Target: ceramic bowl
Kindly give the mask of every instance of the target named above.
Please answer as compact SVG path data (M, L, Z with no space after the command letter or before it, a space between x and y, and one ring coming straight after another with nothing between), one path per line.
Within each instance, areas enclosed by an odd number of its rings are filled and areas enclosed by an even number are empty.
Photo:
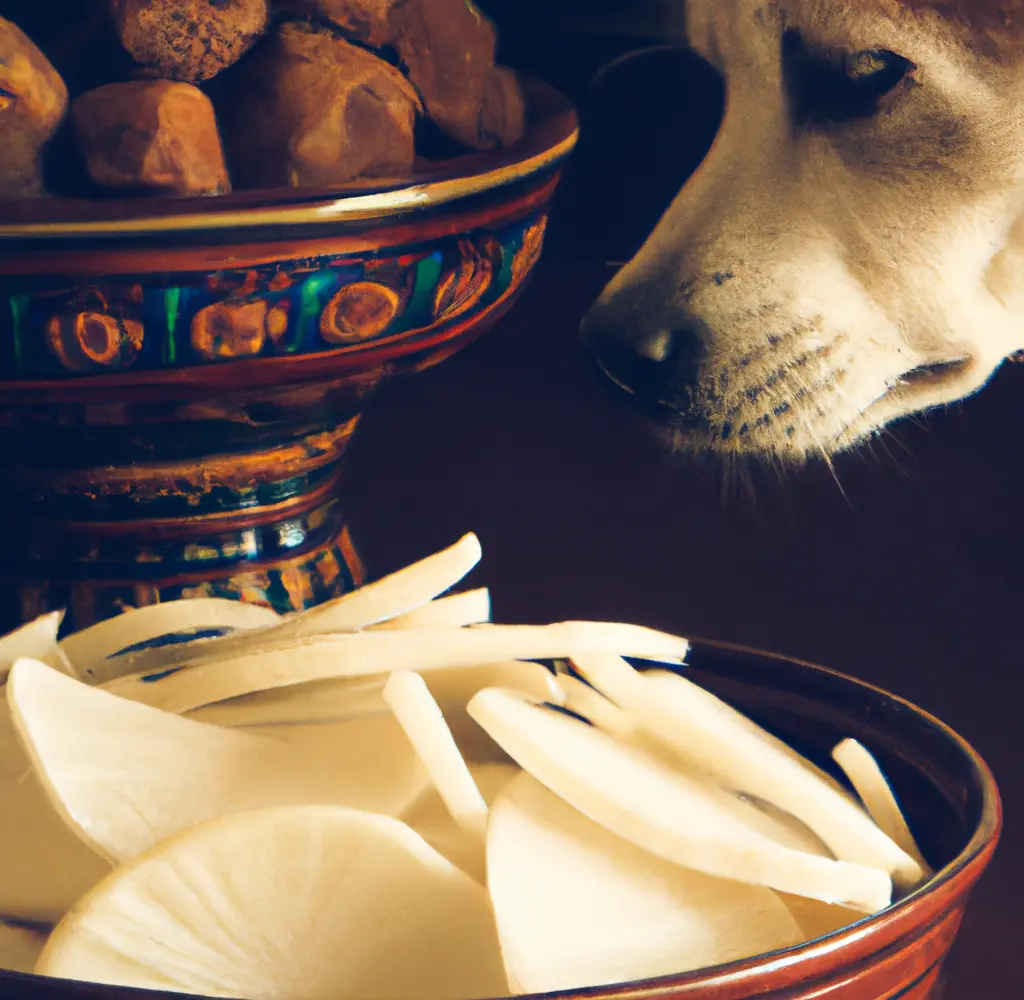
M0 516L6 556L0 569L9 610L23 619L57 607L69 608L68 626L82 627L122 609L184 596L229 596L294 611L339 594L361 581L362 571L347 529L339 486L341 460L369 394L385 377L438 364L483 332L514 304L541 253L549 204L578 131L573 107L551 87L527 79L528 127L523 140L502 150L432 164L409 180L320 191L249 192L209 199L9 202L0 206Z
M830 759L830 749L844 737L856 737L875 753L892 782L925 856L937 872L925 885L879 914L796 948L676 977L559 994L566 1000L677 1000L923 1000L940 977L943 962L952 946L970 893L992 857L1001 830L1001 808L997 788L987 766L965 741L936 719L893 695L826 669L782 657L717 643L696 642L688 659L692 678L732 703L841 779ZM169 995L0 973L0 995L35 1000L154 1000Z

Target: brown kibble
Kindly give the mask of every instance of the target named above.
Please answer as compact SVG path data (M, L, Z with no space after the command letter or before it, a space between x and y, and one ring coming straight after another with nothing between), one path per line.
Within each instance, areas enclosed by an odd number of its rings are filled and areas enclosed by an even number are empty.
M266 31L269 17L268 0L109 0L117 32L124 47L140 65L162 77L194 83L209 79L241 58Z
M318 18L336 27L347 37L378 49L390 44L392 40L389 18L391 9L402 0L280 0L276 5L281 11L309 18Z
M44 194L42 175L42 150L57 130L66 113L68 97L66 88L58 73L30 39L13 23L0 17L0 197L30 197Z
M237 184L252 187L339 185L358 177L405 176L411 171L415 155L414 124L421 105L415 91L399 71L370 52L323 31L296 24L287 24L241 68L231 99L225 101L224 118L225 135Z
M503 146L512 144L522 138L525 131L525 100L518 76L513 70L503 66L494 66L486 78L479 127L479 134L486 144Z
M212 105L204 94L189 84L160 80L111 84L83 94L72 104L72 118L76 135L90 178L101 187L146 191L159 194L204 195L228 192L230 187Z
M495 63L496 34L493 25L469 0L407 0L394 6L390 15L392 42L408 72L409 78L421 94L429 117L450 137L470 148L485 149L496 145L493 137L481 133L481 115L484 104L487 79Z

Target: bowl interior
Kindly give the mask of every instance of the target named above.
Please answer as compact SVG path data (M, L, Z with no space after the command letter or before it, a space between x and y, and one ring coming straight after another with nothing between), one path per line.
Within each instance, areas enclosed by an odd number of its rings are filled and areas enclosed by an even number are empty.
M831 750L841 739L852 736L864 744L878 759L902 805L923 854L936 871L957 862L965 862L993 836L998 825L998 799L990 774L973 749L942 723L904 701L878 689L823 668L723 644L696 641L688 657L687 676L734 705L848 786L848 782L831 758Z

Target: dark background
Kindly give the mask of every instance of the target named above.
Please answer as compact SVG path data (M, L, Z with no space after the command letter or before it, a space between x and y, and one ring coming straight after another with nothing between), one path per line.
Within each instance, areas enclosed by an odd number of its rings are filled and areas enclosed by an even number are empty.
M659 41L656 19L632 15L657 10L659 0L629 8L604 0L493 0L487 5L505 30L505 58L562 86L581 106L585 136L560 192L547 253L522 303L481 343L429 373L387 387L372 403L352 452L347 500L355 534L374 573L387 571L475 530L486 553L479 579L491 586L498 621L537 622L583 617L637 621L687 634L737 641L817 661L897 691L952 724L990 760L1006 801L1006 834L995 863L977 890L950 965L945 1000L1009 1000L1021 994L1015 949L1022 924L1024 764L1020 747L1024 540L1024 467L1021 442L1024 367L1005 365L981 395L945 411L905 422L873 444L838 460L834 475L820 463L781 479L751 470L753 493L728 490L715 463L678 462L663 454L604 392L575 339L577 323L614 269L605 262L625 260L697 162L713 135L722 95L716 76L691 56L662 53L627 63L595 89L590 83L598 68L621 54Z

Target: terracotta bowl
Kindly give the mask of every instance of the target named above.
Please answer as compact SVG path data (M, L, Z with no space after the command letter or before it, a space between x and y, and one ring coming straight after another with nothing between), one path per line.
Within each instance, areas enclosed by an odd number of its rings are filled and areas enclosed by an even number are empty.
M842 737L857 737L876 754L895 788L924 854L937 873L927 884L881 913L800 947L683 976L561 994L567 1000L676 1000L897 1000L922 1000L939 980L942 964L952 946L970 893L992 857L1001 829L1001 802L992 775L974 750L942 723L893 695L831 671L794 660L716 643L696 642L690 656L690 676L740 708L840 778L829 757L830 750ZM0 995L35 1000L155 1000L167 994L0 973Z
M293 611L337 595L360 581L363 572L348 535L339 483L341 460L369 394L385 377L437 365L487 329L514 304L541 253L549 204L577 132L575 111L561 95L537 81L527 81L528 129L523 141L502 150L433 164L410 180L323 191L289 190L190 200L43 201L0 205L0 526L4 539L0 620L67 606L69 626L82 627L120 610L186 595L223 595Z

